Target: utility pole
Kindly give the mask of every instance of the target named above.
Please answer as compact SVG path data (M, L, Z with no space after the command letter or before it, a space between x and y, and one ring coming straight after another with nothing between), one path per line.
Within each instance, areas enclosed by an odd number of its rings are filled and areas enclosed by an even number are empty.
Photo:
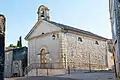
M5 19L4 15L0 14L0 80L4 80L4 66L5 54L5 50L4 52L5 48Z

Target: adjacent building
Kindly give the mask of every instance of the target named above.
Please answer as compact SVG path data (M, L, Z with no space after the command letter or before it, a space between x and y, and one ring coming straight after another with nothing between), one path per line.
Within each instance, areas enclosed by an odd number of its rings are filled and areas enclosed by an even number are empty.
M49 67L46 64L52 63L52 66L48 68L61 68L67 69L69 65L70 69L71 68L87 70L104 70L108 69L108 60L107 56L108 52L108 45L107 43L108 39L95 34L91 32L79 29L63 24L55 22L50 20L49 14L49 10L46 6L42 5L38 8L38 20L36 23L30 31L25 38L28 42L28 67L34 64L35 66L36 64L34 63L40 64L40 65L36 67L32 67L32 68L28 70L30 71L33 69L43 68L44 69Z
M112 36L113 34L112 38L113 36L113 47L115 59L114 63L115 61L115 66L116 70L115 68L116 72L116 76L119 77L120 77L120 0L109 0L109 7L110 19L112 31Z
M4 73L5 71L4 75L5 77L20 76L24 76L24 72L26 67L27 67L27 47L22 47L20 48L14 48L16 49L12 48L7 48L5 51L5 66Z
M12 51L11 49L8 50L6 50L5 53L5 61L4 74L5 77L11 77L12 75L12 63L13 59L12 61L13 57L12 54L13 56Z
M114 54L113 48L113 44L112 39L109 39L107 42L107 46L108 48L107 53L107 57L108 69L116 70L114 68L114 57L113 52Z

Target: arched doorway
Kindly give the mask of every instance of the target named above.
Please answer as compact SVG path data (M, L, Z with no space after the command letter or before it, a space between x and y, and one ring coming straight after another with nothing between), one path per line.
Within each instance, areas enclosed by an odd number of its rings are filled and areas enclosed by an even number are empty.
M41 61L40 59L41 64L41 68L45 68L46 66L46 53L45 49L42 49L41 52L41 56L40 57Z

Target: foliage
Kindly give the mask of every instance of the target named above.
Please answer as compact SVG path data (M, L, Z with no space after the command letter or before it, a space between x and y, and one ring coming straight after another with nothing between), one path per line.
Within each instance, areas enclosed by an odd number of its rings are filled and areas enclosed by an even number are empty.
M10 44L9 47L17 48L17 46L12 44Z

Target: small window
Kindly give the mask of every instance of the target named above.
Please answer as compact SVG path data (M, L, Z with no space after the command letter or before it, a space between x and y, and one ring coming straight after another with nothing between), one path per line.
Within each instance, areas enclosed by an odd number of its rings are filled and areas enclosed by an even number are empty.
M78 37L78 41L82 42L82 38L80 37Z
M95 41L95 44L99 45L98 41Z
M52 37L54 41L55 39L55 35L53 33Z
M41 17L44 17L44 12L45 11L41 12Z
M44 34L43 32L42 35Z

